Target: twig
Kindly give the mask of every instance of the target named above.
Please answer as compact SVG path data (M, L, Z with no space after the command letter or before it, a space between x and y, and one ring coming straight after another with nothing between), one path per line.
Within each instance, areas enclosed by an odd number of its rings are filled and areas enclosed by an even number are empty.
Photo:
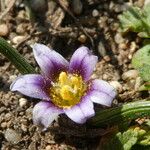
M92 38L86 31L85 29L84 31L84 28L80 22L79 21L68 8L64 5L63 4L60 0L56 0L56 1L60 6L60 7L68 13L74 20L76 24L80 29L81 31L82 29L82 31L90 40L93 47L94 47L94 42Z
M69 27L63 27L65 28L60 27L56 29L52 28L51 27L48 31L49 34L55 37L66 37L74 39L76 39L78 35L78 32L77 27L73 28ZM47 32L35 32L34 34L33 30L30 34L31 35L26 36L23 40L18 43L15 48L17 49L23 44L27 41L34 37L35 37L45 34L47 35ZM93 34L91 35L95 34L96 31L92 29L88 28L84 28L84 30L89 34Z
M16 1L17 0L11 0L8 5L8 6L5 10L0 16L0 20L2 20L4 17L11 9L14 5Z
M17 44L15 48L17 49L23 44L25 44L23 43L29 40L33 37L35 31L34 27L32 30L31 28L31 31L29 35L28 35L22 40Z
M5 7L5 0L0 0L0 5L1 9L0 7L1 12L4 11Z
M23 44L30 39L31 39L31 35L29 35L27 36L18 43L15 48L17 49Z

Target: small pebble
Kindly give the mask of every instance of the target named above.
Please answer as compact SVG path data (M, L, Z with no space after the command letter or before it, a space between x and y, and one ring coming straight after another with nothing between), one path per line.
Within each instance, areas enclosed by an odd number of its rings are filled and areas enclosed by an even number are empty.
M53 14L55 10L57 5L55 1L49 1L48 5L48 9L49 8L47 13L51 15Z
M22 116L24 115L24 112L20 112L19 115Z
M113 102L114 105L118 105L118 100L116 99L114 99Z
M12 125L12 121L11 120L7 122L7 128L8 128Z
M25 32L27 28L27 26L26 25L22 23L23 24L19 24L16 28L16 32L19 34L21 34L25 33Z
M107 80L109 76L107 74L103 74L102 78L104 79L102 80Z
M94 17L98 17L99 15L99 13L97 9L94 9L92 12L92 16Z
M0 36L7 36L9 32L8 26L5 24L1 24L0 27Z
M17 78L17 75L13 75L9 76L9 81L12 82Z
M112 86L119 92L117 93L121 93L123 89L122 85L117 81L111 81L110 84Z
M142 81L141 77L137 77L135 81L134 90L137 91L138 91L141 85L142 85Z
M91 79L95 79L98 78L97 74L93 73L91 76Z
M12 41L14 44L18 44L24 40L25 38L25 36L15 36L12 40Z
M136 48L136 43L135 42L131 42L130 48L130 52L133 53L135 52Z
M122 33L117 33L114 38L116 43L119 44L124 42L124 40L121 34Z
M132 59L133 55L131 54L129 54L128 57L130 60Z
M127 44L123 43L120 43L119 46L120 49L124 49L123 50L127 48Z
M145 0L144 5L145 6L149 4L150 4L150 0Z
M27 126L23 124L21 124L21 129L25 132L27 132Z
M82 13L83 5L81 1L82 0L72 0L72 5L73 11L76 15L80 15Z
M124 5L116 4L115 3L114 10L117 14L118 13L123 12L121 11L125 10L125 6Z
M23 10L22 10L18 12L17 19L24 20L26 18L27 18L26 12Z
M106 56L106 50L103 42L101 40L98 44L98 50L99 54L103 57Z
M78 37L78 41L82 42L80 43L85 43L87 39L87 37L83 34Z
M106 56L105 55L103 59L107 62L108 62L112 59L107 55Z
M134 79L138 77L138 71L136 70L128 70L130 71L125 72L122 74L122 78L123 80Z
M5 0L4 3L6 7L9 3L11 3L12 0Z
M113 1L110 1L109 8L111 10L113 10L115 5Z
M7 121L11 119L12 117L10 113L6 113L5 116L5 120L7 120Z
M51 150L53 148L49 145L47 145L45 149L46 150Z
M137 0L139 1L135 1L134 5L139 7L143 7L143 6L145 2L145 0Z
M29 146L28 149L29 150L37 150L36 142L32 141Z
M7 122L2 122L1 125L2 128L6 128L7 126Z
M19 105L22 109L25 105L26 107L27 101L27 99L23 98L20 98L19 101Z
M7 129L4 135L6 140L11 143L13 144L17 144L21 139L21 135L14 130L12 129Z

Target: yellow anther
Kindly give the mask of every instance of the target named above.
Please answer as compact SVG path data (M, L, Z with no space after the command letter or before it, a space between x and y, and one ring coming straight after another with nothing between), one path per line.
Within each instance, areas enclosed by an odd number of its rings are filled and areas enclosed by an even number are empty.
M67 73L65 72L61 72L59 76L59 83L62 85L66 83L67 79Z
M76 87L80 86L80 82L79 77L73 76L71 78L71 82L73 86L78 86Z
M59 75L58 79L50 89L50 94L49 92L52 101L55 105L61 108L68 108L77 104L80 102L82 96L85 94L87 87L83 81L81 76L79 76L76 74L70 74L65 72L61 72Z
M73 89L75 94L77 93L78 90L79 92L79 88L76 84Z
M60 93L61 97L65 100L71 100L69 101L73 100L74 96L70 89L70 86L66 85L62 87L60 91Z

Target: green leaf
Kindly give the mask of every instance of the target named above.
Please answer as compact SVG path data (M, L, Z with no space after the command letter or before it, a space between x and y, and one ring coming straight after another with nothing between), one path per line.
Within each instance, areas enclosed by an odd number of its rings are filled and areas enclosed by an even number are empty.
M140 146L141 145L144 149L148 147L145 147L150 145L150 130L149 130L150 128L147 126L139 127L135 126L133 127L132 127L125 131L123 133L119 132L113 135L112 138L110 135L107 139L107 142L101 144L104 144L102 145L101 145L101 149L106 150L131 150L132 148L133 147L134 150L134 147L133 146L138 145Z
M89 127L93 127L97 128L102 127L106 127L107 125L111 126L114 125L123 124L123 122L128 122L132 120L134 120L138 118L146 117L150 116L150 100L146 100L138 101L135 100L134 102L130 102L122 105L121 107L121 105L117 107L107 109L103 110L96 111L96 115L88 120L87 124Z
M120 23L122 31L125 32L130 31L137 32L140 37L150 38L150 12L149 14L150 10L150 5L145 6L143 9L141 9L137 7L130 7L128 11L124 12L123 13L123 14L119 16Z
M124 31L122 32L125 32L129 30L136 32L139 32L137 31L141 30L142 23L139 17L141 14L138 14L141 13L139 8L137 7L131 7L128 11L124 12L123 13L123 14L119 16L120 21L122 30ZM133 13L133 12L137 12L137 13Z
M27 61L22 55L18 53L19 52L8 43L7 42L6 40L1 37L0 38L0 53L1 53L12 62L17 69L18 69L20 73L25 74L33 73L37 72L35 70Z
M149 119L145 121L145 123L150 129L150 119Z
M139 68L139 71L140 75L144 81L150 81L150 65L144 64L143 65L143 66ZM150 59L150 58L149 57L149 59Z
M142 138L139 142L140 145L144 145L145 146L150 145L150 131L148 131Z
M104 146L103 144L103 150L129 150L133 147L132 146L136 144L138 140L138 134L137 132L133 132L135 131L130 129L128 130L123 133L119 132L112 137L114 138L109 139L109 143L108 141Z
M150 44L147 45L140 49L136 52L132 59L132 63L133 67L134 67L139 71L140 75L144 81L150 81Z
M146 91L149 90L150 90L150 82L147 82L143 84L139 89L141 91L145 91L146 89Z
M130 150L133 145L135 145L138 139L138 133L132 130L127 130L127 131L123 133L124 134L119 133L116 135L122 144L123 145L123 149L126 150Z

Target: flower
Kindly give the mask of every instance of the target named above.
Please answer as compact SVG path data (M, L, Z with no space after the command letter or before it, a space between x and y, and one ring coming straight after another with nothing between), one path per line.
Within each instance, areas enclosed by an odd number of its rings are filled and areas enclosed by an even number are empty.
M41 101L36 104L33 109L33 122L38 125L42 125L46 128L59 116L57 115L64 113L71 119L75 122L81 124L85 123L87 119L95 115L94 106L92 102L107 106L111 106L112 101L116 94L115 89L105 81L97 79L90 79L90 75L91 76L98 59L97 56L92 55L87 47L81 47L76 50L71 58L70 63L58 53L55 51L50 49L46 46L42 44L37 44L37 43L33 45L33 52L36 60L42 70L42 74L31 74L23 75L19 77L14 81L10 87L11 91L18 91L23 94L30 97L41 99Z

